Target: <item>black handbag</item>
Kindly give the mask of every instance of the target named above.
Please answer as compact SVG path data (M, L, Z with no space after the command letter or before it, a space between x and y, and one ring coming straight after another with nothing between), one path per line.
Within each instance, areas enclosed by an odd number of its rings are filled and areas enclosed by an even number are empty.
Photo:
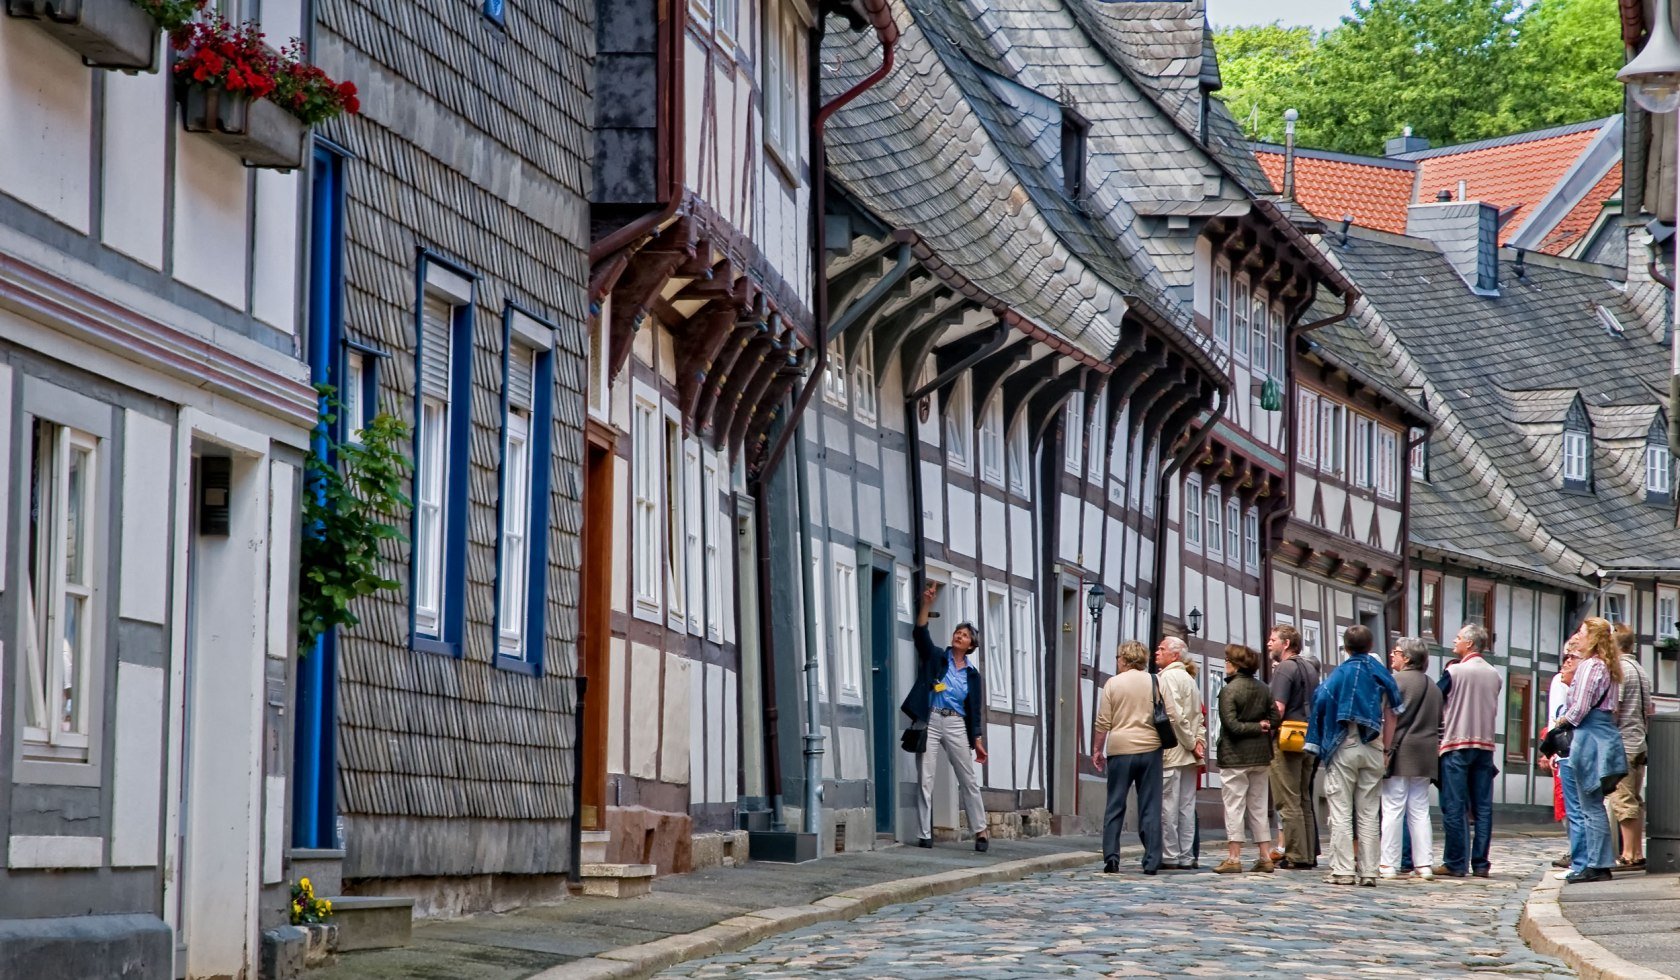
M1151 675L1153 690L1153 702L1152 723L1159 738L1163 750L1173 749L1180 745L1170 718L1167 713L1159 689L1158 675Z
M1540 746L1540 753L1549 758L1568 758L1572 744L1574 727L1565 722L1559 721L1549 728Z
M904 751L914 754L922 754L926 750L928 738L928 726L922 722L915 722L901 733L901 746Z

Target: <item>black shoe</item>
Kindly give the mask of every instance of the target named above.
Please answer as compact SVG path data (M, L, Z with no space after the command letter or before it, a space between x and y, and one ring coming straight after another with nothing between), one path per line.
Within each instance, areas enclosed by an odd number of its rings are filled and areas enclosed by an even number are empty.
M1103 869L1103 873L1108 874L1115 874L1119 873L1119 866L1117 858L1111 858L1106 860Z
M976 837L974 848L976 852L986 853L989 848L989 838L984 836Z
M1153 876L1157 875L1157 870L1149 869L1145 868L1142 873L1147 876Z
M931 838L919 838L916 846L923 848L933 848L933 842Z
M1553 867L1559 869L1564 869L1569 868L1572 864L1571 855L1567 854L1551 862Z
M1606 868L1587 868L1577 872L1571 873L1564 879L1566 883L1586 883L1613 880L1612 871Z
M1490 878L1490 868L1482 868L1472 872L1475 877L1484 878Z

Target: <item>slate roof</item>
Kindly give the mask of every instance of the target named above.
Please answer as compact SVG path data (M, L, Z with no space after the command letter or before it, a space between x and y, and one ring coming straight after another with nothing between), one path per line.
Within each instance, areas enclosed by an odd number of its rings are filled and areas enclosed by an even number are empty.
M1322 244L1364 294L1356 323L1370 349L1404 386L1418 389L1438 423L1430 444L1430 483L1414 482L1412 533L1415 544L1531 569L1548 579L1581 582L1622 569L1680 569L1680 540L1672 508L1645 502L1643 463L1645 438L1666 390L1666 350L1641 321L1612 270L1564 260L1531 257L1520 281L1502 264L1499 296L1473 295L1434 244L1396 236L1355 232L1344 247L1331 235ZM1594 424L1592 493L1566 492L1559 477L1563 419L1578 394ZM1606 329L1600 306L1628 327L1617 336Z
M1112 353L1128 297L1141 298L1210 369L1223 374L1223 358L1174 297L1135 232L1136 211L1117 191L1111 168L1144 165L1177 148L1168 144L1173 129L1141 95L1113 92L1101 102L1082 100L1079 108L1093 123L1087 200L1077 202L1063 193L1060 163L1061 94L1041 88L1006 26L1006 12L967 0L895 0L893 11L901 33L897 66L888 76L835 114L827 129L831 173L884 221L914 230L942 260L1018 312L1101 359ZM831 99L879 64L874 37L833 30L825 36L824 62L839 69L823 73L824 96ZM1033 45L1054 45L1093 70L1103 59L1066 16L1021 35ZM1139 144L1134 162L1104 160L1097 147L1113 113L1157 140ZM1158 196L1187 200L1187 180L1178 188L1155 188ZM1010 8L1059 6L1051 0L1017 0ZM917 105L936 108L920 115L905 110Z

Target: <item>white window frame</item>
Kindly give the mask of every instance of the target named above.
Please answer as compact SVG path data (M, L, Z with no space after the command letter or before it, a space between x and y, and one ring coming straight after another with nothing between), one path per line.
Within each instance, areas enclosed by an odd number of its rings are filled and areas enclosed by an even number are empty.
M969 374L965 372L950 387L950 396L943 407L945 452L947 465L957 472L973 474L973 434L975 421L973 416L971 380Z
M1271 311L1270 340L1271 354L1271 376L1281 381L1287 376L1288 370L1284 339L1285 335L1285 316L1281 308L1274 307Z
M423 389L421 395L417 457L414 470L415 492L415 539L413 551L413 579L414 629L417 635L441 640L447 599L443 586L444 568L448 555L448 477L452 405L449 392L441 397ZM455 350L453 332L458 303L432 292L423 293L422 330L444 330L450 358L443 373L447 384L453 386Z
M1155 452L1149 452L1144 463L1144 478L1142 482L1141 497L1142 510L1145 516L1150 517L1155 516L1156 505L1155 501L1159 485L1159 455ZM1149 445L1146 440L1143 445Z
M896 606L899 618L906 622L912 622L915 612L909 572L901 566L894 569Z
M839 337L829 343L823 378L823 395L825 401L841 409L846 409L849 404L846 371L842 343Z
M874 372L874 356L872 335L865 335L855 356L850 378L852 401L855 415L858 420L870 425L876 424L879 417L879 391ZM719 0L723 2L732 3L736 0Z
M733 56L734 43L738 27L738 4L741 0L712 0L714 6L713 19L717 36L726 52Z
M824 695L829 688L828 679L828 654L830 642L827 631L830 617L826 609L826 594L828 587L824 559L824 541L812 537L806 537L811 549L810 558L812 569L812 585L814 593L809 604L814 623L814 633L816 640L816 666L819 695Z
M1645 463L1646 472L1645 485L1647 493L1666 496L1671 493L1672 473L1672 462L1670 453L1666 445L1648 444L1646 448Z
M1320 422L1318 396L1314 391L1302 389L1297 392L1297 456L1300 461L1316 467L1318 461L1319 427Z
M1232 496L1226 500L1225 525L1226 544L1225 549L1225 556L1228 564L1234 567L1241 567L1243 552L1242 543L1242 505L1239 498Z
M1223 557L1224 539L1223 519L1224 520L1223 492L1221 487L1216 484L1207 488L1204 510L1205 529L1202 536L1204 552L1211 560L1219 560Z
M1183 499L1182 528L1186 548L1193 552L1200 553L1203 546L1203 494L1200 477L1196 474L1186 478L1182 485Z
M1565 430L1563 438L1563 477L1566 481L1587 483L1590 469L1588 462L1590 451L1589 440L1586 433L1572 430Z
M635 610L645 618L657 619L663 608L663 552L660 498L663 485L664 435L658 397L652 389L638 382L633 390L631 430L632 474L632 575Z
M765 140L788 182L797 184L803 147L800 91L804 77L804 26L794 0L766 0L763 10L764 73L761 82Z
M368 355L358 350L347 350L344 355L344 375L341 388L337 393L345 442L360 444L363 429L367 420L365 400Z
M501 537L501 567L498 582L498 653L526 660L526 615L529 597L531 488L532 472L530 417L529 411L509 406L503 450Z
M947 591L945 612L952 617L951 622L952 629L961 622L977 622L979 617L976 605L976 579L972 574L954 571L949 574L949 580L945 587Z
M1212 304L1213 335L1216 344L1223 349L1230 349L1232 275L1228 262L1221 260L1215 266L1213 283Z
M1624 623L1632 623L1628 617L1628 611L1631 606L1631 591L1622 587L1603 592L1600 612L1600 616L1608 620L1613 624Z
M1377 489L1380 497L1394 501L1398 495L1399 434L1393 430L1384 427L1379 430L1377 445Z
M1240 363L1247 364L1249 360L1249 319L1252 307L1251 286L1245 275L1236 279L1232 308L1233 312L1232 335L1234 357Z
M1258 575L1260 570L1259 525L1258 508L1250 506L1244 514L1244 549L1244 567L1251 574Z
M1085 471L1093 482L1099 482L1104 472L1104 456L1108 434L1104 432L1106 425L1108 392L1106 386L1097 393L1089 427L1091 437L1089 441L1090 458Z
M684 570L686 590L685 603L689 632L695 636L703 635L705 627L706 596L704 542L703 472L700 445L694 438L686 438L683 444L683 514Z
M1081 475L1084 462L1084 392L1076 391L1069 396L1064 404L1064 465L1067 472Z
M686 541L684 526L684 507L686 495L686 479L684 465L684 441L680 418L670 406L664 405L662 447L665 471L662 523L663 537L665 604L668 628L679 631L687 630L687 599L688 595Z
M1368 489L1374 486L1373 458L1374 454L1374 422L1365 416L1349 412L1353 420L1353 483L1360 488Z
M985 666L987 705L1003 710L1009 710L1013 704L1013 659L1009 652L1012 648L1009 638L1010 595L1006 586L988 581L983 584L984 605L983 642L981 661ZM997 655L988 657L990 651L995 651Z
M1027 590L1017 588L1011 592L1010 607L1010 648L1013 661L1014 697L1014 708L1017 713L1027 714L1036 711L1039 680L1036 638L1038 634L1033 593Z
M1320 401L1320 471L1330 475L1346 478L1346 418L1344 406L1327 398Z
M611 406L610 387L610 333L611 297L610 292L602 301L600 312L591 322L590 327L588 412L591 417L604 421L610 417Z
M1659 638L1680 637L1680 629L1675 625L1680 619L1680 591L1663 587L1657 590L1655 635Z
M838 658L838 686L841 700L850 703L862 703L861 642L859 616L858 575L856 560L845 547L832 546L832 570L831 591L833 615L834 649Z
M708 452L704 456L701 505L703 517L706 608L706 635L712 642L722 642L724 621L728 613L725 605L724 572L722 561L723 524L719 500L720 487L719 480L720 470L718 453ZM730 3L734 0L721 0Z
M1026 423L1027 412L1018 412L1015 422L1009 429L1006 446L1009 487L1012 493L1025 497L1030 496L1031 478L1030 480L1031 454Z
M1255 371L1260 374L1270 374L1269 361L1269 336L1270 306L1263 292L1255 290L1252 297L1250 325L1251 337L1250 349L1251 361Z
M1005 441L1003 415L1003 393L999 389L991 397L981 411L979 434L979 450L980 476L985 481L999 487L1004 486L1006 477Z
M1428 440L1423 437L1423 431L1418 429L1410 429L1408 438L1418 440L1411 447L1408 464L1411 479L1423 480L1427 479L1427 464Z

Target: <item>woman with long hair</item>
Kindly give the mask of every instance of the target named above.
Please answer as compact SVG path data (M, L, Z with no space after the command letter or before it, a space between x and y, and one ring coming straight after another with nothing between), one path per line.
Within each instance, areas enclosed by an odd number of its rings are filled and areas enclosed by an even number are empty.
M1579 806L1581 829L1572 844L1572 866L1565 883L1576 883L1609 880L1617 858L1603 799L1628 771L1627 758L1616 721L1622 669L1610 622L1598 616L1586 618L1573 638L1580 657L1562 716L1554 724L1554 728L1569 726L1574 728L1564 777L1571 780Z

